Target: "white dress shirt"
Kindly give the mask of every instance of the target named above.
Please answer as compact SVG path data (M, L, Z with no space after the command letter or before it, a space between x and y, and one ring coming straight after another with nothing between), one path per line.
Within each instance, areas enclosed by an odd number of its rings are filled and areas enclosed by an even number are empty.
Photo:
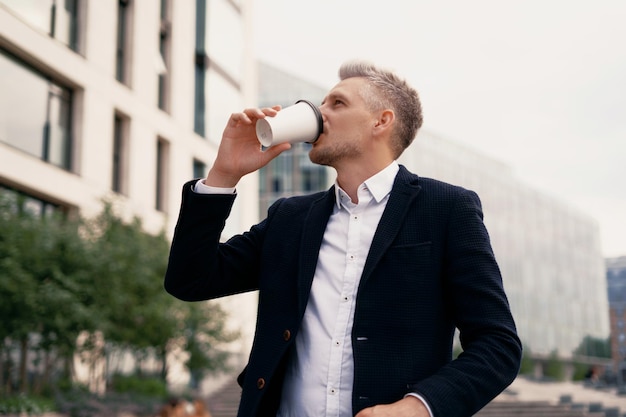
M361 184L358 189L358 203L354 204L345 192L335 183L336 202L326 228L320 249L318 261L307 305L301 326L295 340L296 347L286 371L278 417L352 417L352 392L354 369L351 336L357 291L368 253L377 227L387 203L395 177L399 169L396 161ZM235 190L209 187L199 182L195 190L200 193L231 192ZM415 395L427 405L422 397Z

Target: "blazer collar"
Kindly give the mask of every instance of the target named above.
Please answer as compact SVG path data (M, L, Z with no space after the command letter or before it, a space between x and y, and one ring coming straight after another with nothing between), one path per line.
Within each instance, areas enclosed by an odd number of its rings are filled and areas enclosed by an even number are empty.
M335 202L335 186L333 186L318 199L314 201L311 205L303 227L302 240L300 246L299 256L298 293L298 302L300 317L304 314L317 263L318 257L324 234L329 218L332 213Z
M400 168L394 182L390 197L376 230L366 261L361 279L361 284L366 281L372 271L394 239L404 222L406 214L419 193L421 189L418 176L409 172L404 166L400 165Z

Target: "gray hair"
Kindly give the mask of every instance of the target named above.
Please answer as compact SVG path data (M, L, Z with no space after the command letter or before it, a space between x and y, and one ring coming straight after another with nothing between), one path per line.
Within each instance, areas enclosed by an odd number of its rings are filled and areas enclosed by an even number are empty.
M392 135L392 144L394 153L398 158L406 148L411 144L423 122L421 103L417 91L406 82L391 71L380 68L368 62L362 61L349 61L340 66L339 73L340 80L357 77L364 77L368 82L367 87L361 91L362 97L372 111L380 110L388 108L394 111L397 122Z

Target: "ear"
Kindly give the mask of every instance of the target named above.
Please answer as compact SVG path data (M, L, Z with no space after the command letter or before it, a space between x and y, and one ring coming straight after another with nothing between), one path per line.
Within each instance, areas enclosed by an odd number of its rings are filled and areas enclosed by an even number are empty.
M375 121L374 128L374 134L384 134L382 133L391 134L391 129L395 120L395 114L393 110L389 109L385 109L379 113L378 117Z

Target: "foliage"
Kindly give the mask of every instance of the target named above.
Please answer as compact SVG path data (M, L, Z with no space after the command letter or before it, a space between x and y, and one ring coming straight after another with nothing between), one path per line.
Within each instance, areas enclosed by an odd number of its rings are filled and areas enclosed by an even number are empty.
M576 363L572 364L574 365L574 370L572 376L572 380L575 381L581 381L585 380L590 367L590 365L576 362Z
M53 401L49 399L37 397L29 396L25 394L20 394L20 395L4 398L0 396L0 415L9 414L24 414L37 415L42 414L45 412L55 411L55 406Z
M147 359L156 359L161 365L159 375L164 385L167 374L167 356L176 347L187 351L189 369L197 374L225 368L226 354L218 347L238 336L224 330L225 313L216 305L208 303L183 303L165 293L162 282L167 264L169 243L163 233L156 236L144 232L139 218L126 223L114 213L111 204L106 203L102 212L95 219L72 218L55 214L43 216L29 211L17 196L0 192L0 315L3 319L0 323L0 394L49 392L60 387L60 381L72 380L72 363L76 354L89 362L103 357L108 360L107 371L116 372L110 357L117 352L131 353L135 359L137 375L142 375ZM86 335L86 343L77 344L77 339ZM29 372L34 378L26 378Z
M610 338L603 339L590 336L586 336L581 342L579 346L572 352L576 355L591 357L602 358L611 358L611 347Z
M147 376L127 375L117 374L113 376L113 381L112 383L114 391L118 393L127 393L149 397L159 397L165 399L168 394L166 383L163 379L155 377Z
M519 374L524 375L533 375L535 370L535 364L531 354L531 349L526 346L523 347L520 369Z
M549 378L554 380L561 381L565 379L565 364L560 360L559 360L557 352L553 351L550 355L546 364L544 372L544 375Z
M187 303L184 324L186 345L185 350L190 354L185 364L192 376L192 385L196 385L208 372L226 369L227 353L217 348L221 343L234 341L240 335L236 332L227 331L224 326L226 316L218 304L210 303ZM213 320L206 320L210 316Z

